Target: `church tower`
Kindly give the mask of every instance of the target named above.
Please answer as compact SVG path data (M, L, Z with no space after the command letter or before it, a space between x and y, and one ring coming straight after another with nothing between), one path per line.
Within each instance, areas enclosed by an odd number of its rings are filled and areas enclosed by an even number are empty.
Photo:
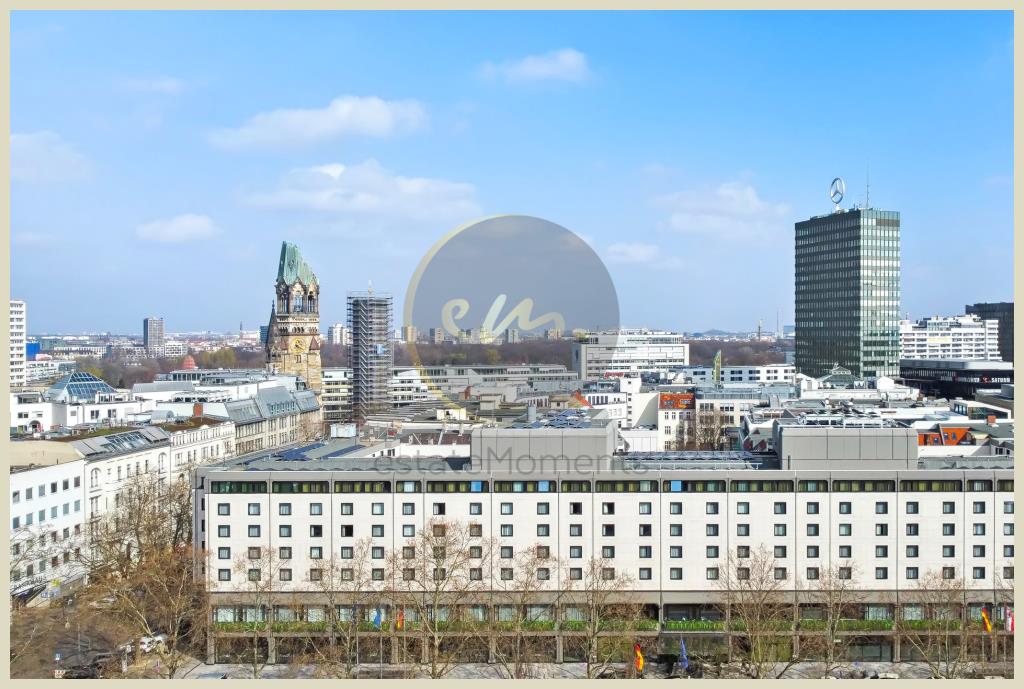
M268 366L279 373L297 375L304 379L308 387L320 394L322 387L319 329L319 284L315 275L303 259L297 246L283 241L276 283L276 300L271 313L266 344Z

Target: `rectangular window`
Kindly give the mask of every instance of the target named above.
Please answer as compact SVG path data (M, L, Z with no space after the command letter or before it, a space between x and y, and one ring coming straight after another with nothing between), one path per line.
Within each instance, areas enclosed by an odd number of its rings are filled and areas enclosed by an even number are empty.
M807 554L807 558L811 559L815 559L819 558L819 552L820 554L819 546L807 546L806 550Z
M218 581L231 581L231 569L218 569Z
M402 525L402 536L407 538L415 536L415 529L414 525Z
M719 576L719 571L718 567L710 567L706 569L706 580L718 580Z
M248 536L252 538L256 538L260 537L261 529L259 525L248 525Z
M284 568L279 571L279 577L280 581L292 581L292 569Z
M774 536L786 536L787 528L786 524L774 524Z
M839 536L852 536L852 528L851 524L845 523L847 524L839 524Z
M783 567L774 567L774 579L779 581L787 579L787 568Z
M706 557L710 559L715 559L719 557L719 546L706 546Z
M774 557L778 559L783 559L787 557L787 546L774 546Z
M514 551L513 547L509 546L501 546L499 553L501 559L510 559L514 556Z
M310 503L310 507L309 514L312 516L322 516L323 512L323 507L322 503Z
M875 514L888 514L888 502L875 502Z
M742 524L737 524L737 536L749 536L750 530L749 524L740 523Z
M644 515L648 515L652 514L652 503L648 502L640 502L639 505L639 514Z
M986 511L986 506L985 502L973 502L973 514L984 514Z
M986 532L986 525L983 523L975 523L973 526L973 535L978 536L984 536Z
M807 524L807 535L814 537L819 536L820 531L819 530L819 524Z
M652 534L652 526L649 524L639 524L639 536L644 537L650 537Z
M546 537L550 536L550 525L546 524L537 524L537 537Z
M819 568L815 567L808 567L806 570L806 580L819 580Z
M888 536L888 524L880 524L875 524L875 536Z
M602 546L602 558L611 559L615 558L615 546Z
M907 523L906 526L906 535L911 536L919 536L919 525L916 523Z
M951 536L955 535L955 524L951 523L944 523L942 526L942 534L945 536Z
M652 580L652 570L649 568L639 568L639 580Z
M226 547L218 547L218 559L231 559L231 553L230 548Z
M787 506L785 502L774 502L774 514L778 515L787 514Z
M916 567L906 567L906 579L911 580L915 580L919 579L919 569Z
M226 503L218 503L217 508L217 514L220 516L230 516L230 504Z
M670 524L669 533L670 537L680 537L683 535L682 524Z
M839 502L839 514L852 514L852 503L848 502Z
M291 526L289 525L279 525L279 537L287 538L291 537L292 533Z
M737 514L745 515L749 513L749 502L737 502Z
M470 515L482 515L482 503L474 502L469 504L469 511Z
M323 525L310 525L309 529L309 533L310 537L318 538L323 536Z
M974 545L972 550L973 554L973 557L985 557L986 550L984 545Z
M670 546L669 550L669 554L670 558L679 559L677 558L682 558L682 546Z
M919 555L919 545L906 545L906 558L917 558Z
M682 580L682 568L670 568L669 572L671 580Z
M537 505L537 515L548 515L550 512L550 503L546 502L538 502Z
M807 514L819 514L819 502L808 502L806 506L806 510Z
M611 537L615 536L615 524L602 524L602 537Z
M706 502L706 514L714 515L719 513L719 504L716 502Z
M260 516L260 503L248 503L248 515L253 516Z
M434 516L442 516L446 514L446 507L445 503L433 503L432 508L432 512Z
M955 514L955 502L942 502L942 514Z
M500 527L500 533L501 537L513 537L513 524L501 524Z
M986 579L986 571L985 567L974 567L972 570L972 578L976 580Z
M906 505L906 514L919 514L919 502L908 502Z
M569 537L582 537L582 524L569 524Z
M670 502L670 514L677 515L682 513L682 502Z
M717 524L706 524L706 536L719 536L719 528Z
M290 560L292 556L292 547L279 547L279 559L284 560Z
M955 579L955 567L942 567L942 578L946 580L950 580Z
M942 548L942 556L945 558L950 558L955 557L955 545L943 545Z
M291 509L291 503L279 503L279 516L289 516L292 514Z
M415 503L402 503L402 515L415 515Z

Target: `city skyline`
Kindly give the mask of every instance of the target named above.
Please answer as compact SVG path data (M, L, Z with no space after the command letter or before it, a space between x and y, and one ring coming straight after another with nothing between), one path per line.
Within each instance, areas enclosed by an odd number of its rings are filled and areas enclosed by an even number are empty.
M837 174L848 181L847 207L864 202L869 168L873 207L900 212L903 221L901 317L962 313L963 304L1011 299L1012 21L1010 13L784 13L696 13L661 15L548 14L412 16L219 13L132 14L119 17L116 34L106 14L21 12L12 16L12 295L32 308L29 332L138 331L143 317L157 314L172 331L254 329L266 322L273 267L282 239L297 244L323 282L322 323L345 322L345 294L368 284L394 295L398 314L415 264L434 241L459 224L494 213L524 213L552 220L583 236L605 261L618 290L622 324L683 330L748 330L793 322L793 223L831 211L826 185ZM984 266L967 291L945 276L959 269L966 252L933 250L964 243ZM838 43L862 48L841 57L839 73L819 57ZM89 270L81 270L83 254L103 243ZM455 47L439 39L454 29L466 38ZM121 66L125 52L138 56L131 70ZM96 306L115 299L117 312Z

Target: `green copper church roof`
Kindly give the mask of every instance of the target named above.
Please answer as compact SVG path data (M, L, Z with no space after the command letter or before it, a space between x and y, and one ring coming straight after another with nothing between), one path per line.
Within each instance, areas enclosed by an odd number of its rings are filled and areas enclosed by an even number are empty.
M291 285L297 281L307 286L317 282L315 274L303 259L297 246L288 242L283 242L282 246L277 279Z

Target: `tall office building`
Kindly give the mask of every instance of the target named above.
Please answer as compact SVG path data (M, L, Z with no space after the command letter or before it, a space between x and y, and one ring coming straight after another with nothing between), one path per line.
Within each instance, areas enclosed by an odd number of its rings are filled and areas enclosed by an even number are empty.
M26 384L26 346L27 324L27 309L25 301L15 300L9 300L9 320L10 348L9 363L10 383L12 387Z
M283 241L276 283L276 299L269 322L266 348L268 365L280 373L302 376L309 388L318 393L322 390L322 377L319 332L319 286L317 278L295 245Z
M164 352L165 341L164 322L163 318L149 317L144 319L143 324L143 343L147 356L163 356Z
M349 363L352 369L352 402L353 414L357 423L362 424L369 415L390 410L390 398L389 394L393 363L392 322L393 312L392 296L386 294L376 294L369 291L349 293L347 299L348 325L351 332L352 342L349 351Z
M998 321L998 344L1001 357L1003 361L1013 361L1014 323L1013 302L999 302L997 303L978 303L966 306L964 311L968 314L974 314L985 320L994 319Z
M900 217L898 212L866 208L842 209L837 206L834 213L795 223L795 284L796 346L795 365L799 373L815 377L825 376L837 363L857 377L895 376L899 374L900 236Z

